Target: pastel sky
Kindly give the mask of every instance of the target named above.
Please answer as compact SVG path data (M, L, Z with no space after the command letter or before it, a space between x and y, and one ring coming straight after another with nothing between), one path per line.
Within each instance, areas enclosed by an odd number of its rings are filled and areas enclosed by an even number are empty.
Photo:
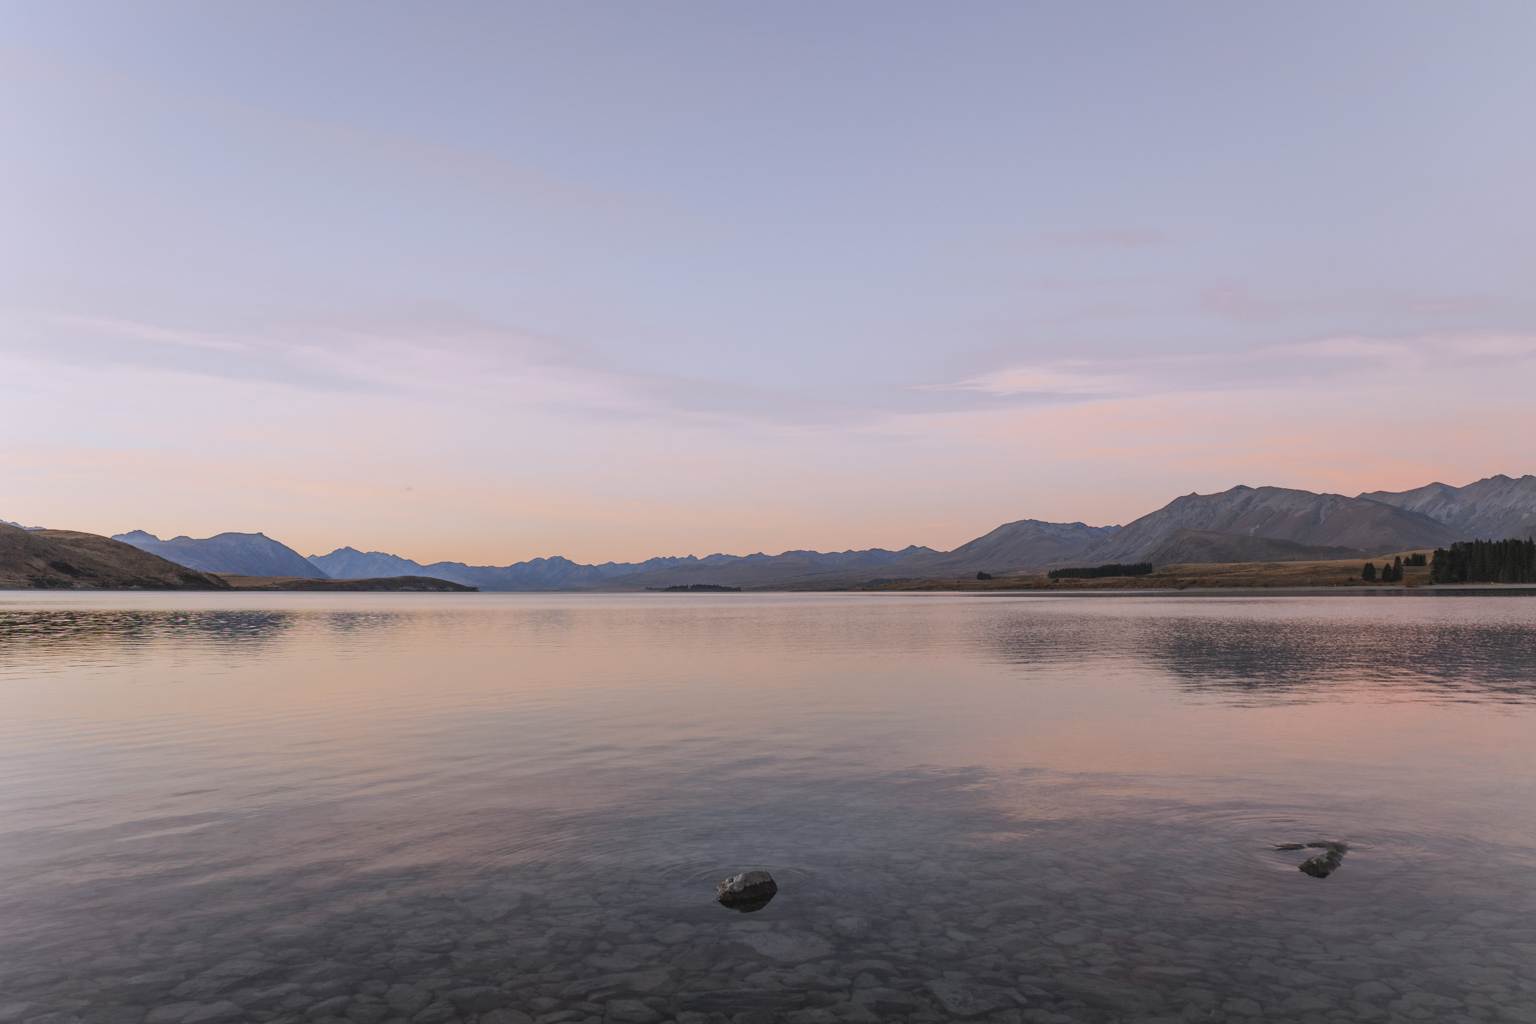
M261 530L309 554L342 545L494 564L554 553L595 561L662 554L959 543L1013 518L1125 522L1181 493L1263 483L1352 492L1536 471L1536 60L1536 3L1195 3L60 3L0 4L0 518L97 532Z

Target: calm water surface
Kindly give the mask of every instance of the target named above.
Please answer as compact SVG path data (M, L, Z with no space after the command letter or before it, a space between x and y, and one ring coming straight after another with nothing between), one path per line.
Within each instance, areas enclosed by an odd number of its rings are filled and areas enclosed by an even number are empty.
M0 593L0 1021L214 1024L227 1021L560 1022L1334 1020L1536 1021L1536 597L1085 598L982 596L43 595ZM753 866L772 870L782 889L764 911L739 915L712 902L716 879ZM1312 879L1279 844L1325 840L1350 844L1337 873Z

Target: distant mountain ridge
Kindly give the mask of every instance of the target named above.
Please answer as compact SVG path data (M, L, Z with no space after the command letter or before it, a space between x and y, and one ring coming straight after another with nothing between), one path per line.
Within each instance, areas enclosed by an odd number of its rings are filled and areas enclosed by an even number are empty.
M1092 553L1100 562L1144 562L1177 531L1194 530L1272 539L1312 547L1333 547L1364 551L1387 551L1444 545L1459 539L1452 528L1423 514L1365 498L1274 487L1239 486L1211 495L1189 494L1173 500L1169 504L1126 525L1110 541Z
M260 533L221 533L211 537L198 539L182 535L165 541L140 529L128 533L113 535L112 539L199 571L247 576L325 578L322 570L294 550Z
M715 583L742 579L755 586L767 574L776 582L812 582L866 568L874 570L904 556L933 555L932 549L912 547L896 553L879 549L833 553L794 551L772 556L760 553L751 555L663 556L636 563L581 564L559 556L533 559L505 566L477 566L448 561L425 564L384 552L362 552L346 546L325 555L309 555L311 563L332 578L347 579L381 575L422 575L478 587L483 590L530 591L592 589L617 584L639 590L666 580L668 585L702 582Z
M796 550L774 555L759 553L743 556L716 554L700 558L671 559L659 566L647 561L635 572L615 573L605 581L604 586L627 589L661 588L697 584L754 587L770 586L803 588L832 587L876 578L917 573L930 576L941 576L946 573L934 570L929 561L940 553L924 547L913 546L897 551L879 548L838 552Z
M1005 574L1075 565L1148 561L1158 564L1257 561L1300 561L1372 556L1400 550L1442 546L1486 528L1489 536L1518 536L1520 524L1536 524L1536 476L1519 478L1495 477L1457 489L1438 484L1408 492L1377 492L1353 497L1288 488L1237 486L1216 494L1182 496L1124 526L1093 526L1026 519L1005 524L947 553L916 545L899 551L876 549L828 553L792 550L778 555L714 555L583 566L562 558L538 559L505 567L474 567L448 562L423 565L385 553L360 553L346 548L310 559L331 575L398 573L425 574L490 589L632 589L698 584L807 587L859 584L875 579L952 578L983 572Z
M1299 561L1376 556L1402 550L1439 547L1458 540L1536 535L1536 476L1511 477L1498 475L1459 488L1437 483L1403 492L1371 492L1354 496L1276 487L1237 486L1215 494L1187 494L1123 526L1096 526L1025 519L1007 523L948 552L920 546L824 552L797 550L777 554L668 556L627 563L582 564L560 556L532 559L504 566L478 566L450 560L424 564L395 554L344 547L306 558L262 534L223 534L202 540L180 537L167 542L138 531L117 538L193 568L246 575L295 576L352 580L394 576L423 576L493 591L635 590L697 585L745 587L829 588L892 580L961 578L980 572L1003 575L1076 565L1149 561L1159 565L1202 562ZM298 572L292 559L300 559L308 568Z
M1501 474L1458 488L1437 482L1405 492L1369 492L1360 496L1425 515L1445 524L1457 534L1457 539L1503 539L1536 535L1536 476L1530 475L1514 478Z
M950 569L957 573L988 571L1001 567L1008 572L1012 567L1037 569L1063 565L1088 558L1096 550L1112 542L1124 527L1117 526L1093 527L1080 522L1058 523L1027 519L1005 524L947 553L936 553L930 564L936 569Z

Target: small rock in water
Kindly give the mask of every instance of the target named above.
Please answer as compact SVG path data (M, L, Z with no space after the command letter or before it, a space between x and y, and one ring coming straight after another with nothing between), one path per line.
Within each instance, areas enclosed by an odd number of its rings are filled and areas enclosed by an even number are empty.
M1348 850L1347 843L1327 841L1307 843L1305 848L1322 849L1324 852L1307 859L1299 865L1299 870L1314 878L1326 878L1341 866L1343 857Z
M723 905L742 912L751 912L762 909L775 895L778 887L771 875L766 871L752 870L724 879L716 885L716 899Z

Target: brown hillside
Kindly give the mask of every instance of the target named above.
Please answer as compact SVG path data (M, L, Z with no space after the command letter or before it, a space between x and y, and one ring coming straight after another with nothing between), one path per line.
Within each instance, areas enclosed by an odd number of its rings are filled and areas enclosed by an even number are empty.
M0 589L90 589L227 590L229 585L216 577L187 568L106 537L73 531L51 530L29 531L0 523Z

